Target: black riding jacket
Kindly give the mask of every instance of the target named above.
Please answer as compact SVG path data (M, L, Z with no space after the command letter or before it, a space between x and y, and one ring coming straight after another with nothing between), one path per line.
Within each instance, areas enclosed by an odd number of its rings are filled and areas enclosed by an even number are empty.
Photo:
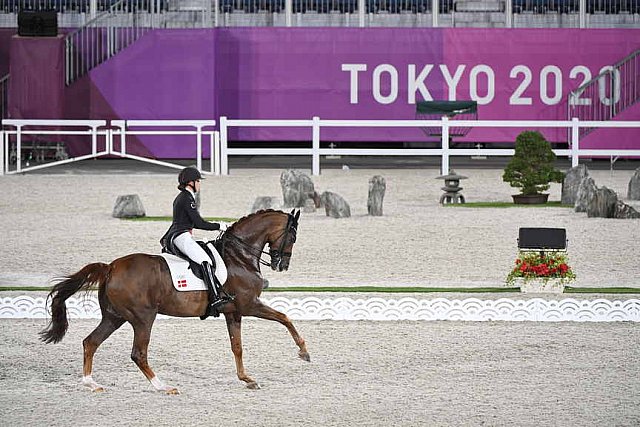
M173 220L171 225L160 241L163 247L176 236L186 231L191 231L193 228L207 230L216 230L220 229L220 224L206 221L200 215L197 208L196 202L192 194L187 190L182 190L176 197L173 203Z

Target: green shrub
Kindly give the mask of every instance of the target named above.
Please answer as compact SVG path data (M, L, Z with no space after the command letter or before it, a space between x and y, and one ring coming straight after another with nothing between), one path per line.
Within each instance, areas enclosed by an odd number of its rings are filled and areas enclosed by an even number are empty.
M549 188L551 182L562 182L564 175L562 172L554 168L554 162L556 157L552 150L551 146L545 139L541 133L537 131L524 131L517 136L515 147L515 154L505 168L502 179L513 187L520 188L523 195L530 195L539 194Z

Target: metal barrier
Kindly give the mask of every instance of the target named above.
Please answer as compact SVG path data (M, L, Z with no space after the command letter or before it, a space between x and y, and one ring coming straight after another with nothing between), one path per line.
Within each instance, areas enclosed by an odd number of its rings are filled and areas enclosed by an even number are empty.
M0 131L0 175L22 173L73 162L110 155L151 163L178 169L184 167L183 165L130 154L127 150L127 136L140 135L172 135L195 136L196 158L196 166L205 173L220 174L220 145L218 132L213 130L217 121L209 120L113 120L110 124L105 120L3 120L4 130ZM22 153L25 146L23 139L25 135L41 137L46 135L67 136L90 136L91 142L90 153L74 157L60 156L56 153L56 160L33 165L23 161ZM203 169L203 154L202 149L203 135L209 137L211 160L209 170ZM113 139L118 137L119 148ZM36 146L30 144L29 148L37 150ZM15 169L10 168L15 159Z
M114 3L105 11L97 15L83 26L65 36L65 84L69 85L95 67L130 45L151 29L158 26L160 9L150 6L156 2L152 0L121 0Z
M221 174L225 175L229 174L228 157L234 155L290 155L311 156L312 175L320 175L320 156L335 155L364 156L441 156L441 174L449 173L449 156L512 156L515 149L451 149L449 143L449 128L454 127L494 127L517 128L567 128L571 130L570 149L557 149L553 152L559 156L566 156L572 159L572 166L578 166L580 156L640 157L640 150L621 150L579 149L579 130L583 127L612 128L640 128L640 121L581 121L577 118L564 121L501 120L449 120L446 116L439 120L322 120L318 117L308 120L241 120L229 119L223 116L220 121ZM320 133L322 127L433 127L438 125L442 130L442 148L423 149L404 148L400 149L320 148ZM311 148L228 148L228 127L309 127L311 131Z
M568 98L568 117L576 117L582 120L590 120L597 121L610 120L640 100L640 50L637 50L613 66L605 66L600 74L582 85L577 89L571 92ZM593 128L581 127L580 132L581 137L591 132Z

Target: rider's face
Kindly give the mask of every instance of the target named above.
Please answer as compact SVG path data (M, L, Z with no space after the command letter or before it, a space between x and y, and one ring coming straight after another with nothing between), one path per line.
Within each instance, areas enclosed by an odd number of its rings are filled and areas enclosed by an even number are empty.
M194 192L199 192L200 190L201 185L201 181L199 180L195 180L194 183Z

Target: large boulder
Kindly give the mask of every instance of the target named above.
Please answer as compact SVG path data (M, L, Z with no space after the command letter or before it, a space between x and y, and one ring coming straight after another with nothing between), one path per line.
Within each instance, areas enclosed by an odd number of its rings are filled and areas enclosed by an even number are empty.
M296 170L286 170L281 173L280 179L283 195L283 207L287 208L304 207L305 201L313 195L314 191L314 185L309 176Z
M115 204L113 209L112 216L116 218L133 218L144 217L146 213L140 198L137 194L133 194L129 195L124 195L118 196Z
M561 204L575 205L577 197L578 190L583 179L589 175L588 170L586 165L582 164L572 168L567 172L562 183Z
M369 181L369 186L368 199L367 206L369 215L376 216L383 216L383 201L385 193L386 187L386 180L381 176L377 175L372 177Z
M612 190L604 186L597 189L594 196L589 203L587 207L587 217L593 217L612 218L614 217L618 200L617 194Z
M627 198L631 200L640 200L640 167L635 170L635 171L628 185L628 189Z
M575 212L587 212L587 208L590 202L593 198L597 189L594 180L590 176L586 176L580 183L576 196L574 207Z
M626 204L619 200L618 200L615 206L614 218L623 219L636 219L640 218L640 212L636 211L633 207Z
M332 192L326 191L321 194L322 203L325 207L326 216L329 216L335 218L343 218L351 216L349 204L339 195Z
M260 210L271 209L277 208L278 204L276 198L269 196L260 196L255 199L251 209L251 213L254 213Z

